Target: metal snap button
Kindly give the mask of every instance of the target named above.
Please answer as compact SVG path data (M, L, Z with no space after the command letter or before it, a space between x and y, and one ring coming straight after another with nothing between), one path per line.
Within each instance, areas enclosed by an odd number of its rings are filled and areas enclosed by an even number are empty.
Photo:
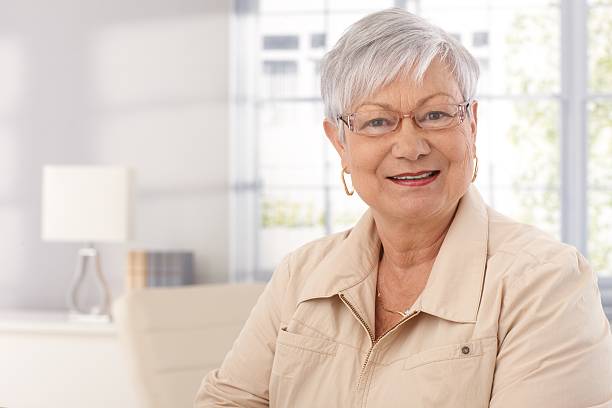
M461 350L463 354L467 355L468 354L470 353L470 348L467 346L463 346Z

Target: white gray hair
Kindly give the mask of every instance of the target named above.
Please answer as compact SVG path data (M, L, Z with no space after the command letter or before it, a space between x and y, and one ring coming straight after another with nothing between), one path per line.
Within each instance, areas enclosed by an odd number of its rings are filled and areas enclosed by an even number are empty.
M321 66L321 90L326 118L332 122L338 124L337 117L360 101L392 82L400 75L410 74L417 83L421 81L424 74L432 62L436 58L446 64L457 83L464 99L469 101L475 96L479 72L478 63L465 47L450 34L419 17L399 8L390 8L364 17L349 27L330 51L324 56ZM344 139L343 127L340 127L340 139Z

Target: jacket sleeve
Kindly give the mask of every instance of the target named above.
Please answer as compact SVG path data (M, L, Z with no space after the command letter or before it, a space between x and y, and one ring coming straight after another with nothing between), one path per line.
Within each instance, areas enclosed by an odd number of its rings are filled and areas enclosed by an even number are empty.
M574 250L567 250L563 256L555 258L553 262L539 263L526 268L513 279L512 285L507 287L500 316L498 337L500 342L490 405L491 408L570 407L574 408L593 407L612 407L612 338L609 324L603 312L596 277L582 256Z
M288 256L280 264L253 309L241 332L226 356L220 368L209 373L204 379L197 394L194 408L215 407L269 407L269 381L275 350L276 340L281 321L281 307L289 279Z

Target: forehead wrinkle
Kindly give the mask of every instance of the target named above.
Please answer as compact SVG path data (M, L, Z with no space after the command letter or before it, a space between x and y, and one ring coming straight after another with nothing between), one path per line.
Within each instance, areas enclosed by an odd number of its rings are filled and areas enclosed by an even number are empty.
M408 69L396 76L393 80L378 88L375 92L364 98L367 101L355 103L353 111L369 103L380 106L384 104L389 105L390 110L405 111L414 109L425 103L430 99L440 95L447 96L458 103L463 102L460 90L457 83L454 79L447 64L435 57L428 66L425 72L419 75L414 68Z
M445 95L459 103L463 101L458 84L452 75L449 65L438 58L433 58L424 73L419 73L415 67L404 66L401 71L385 78L381 81L379 86L374 88L374 92L361 98L349 108L349 112L355 112L360 108L368 104L379 106L388 105L384 109L393 110L401 112L412 110L424 104L427 100L440 94Z
M413 109L421 106L426 103L430 100L436 97L441 96L445 96L451 99L456 99L456 97L448 93L444 92L435 92L435 93L425 96L419 99L413 104L409 104ZM382 108L386 110L397 110L397 107L395 107L391 104L373 100L375 101L365 101L355 108L356 111L365 106L377 106ZM404 99L402 94L400 92L400 112L404 105L403 101Z

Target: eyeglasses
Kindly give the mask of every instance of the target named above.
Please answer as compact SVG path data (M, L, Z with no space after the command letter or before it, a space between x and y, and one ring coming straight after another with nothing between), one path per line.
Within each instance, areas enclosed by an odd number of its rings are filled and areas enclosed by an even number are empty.
M345 123L350 131L357 134L368 136L381 136L396 131L404 118L410 118L417 127L426 130L439 130L448 129L457 126L463 122L466 116L470 101L467 101L460 104L443 104L425 105L405 114L396 111L386 110L367 111L351 113L343 115L338 115L337 119Z

